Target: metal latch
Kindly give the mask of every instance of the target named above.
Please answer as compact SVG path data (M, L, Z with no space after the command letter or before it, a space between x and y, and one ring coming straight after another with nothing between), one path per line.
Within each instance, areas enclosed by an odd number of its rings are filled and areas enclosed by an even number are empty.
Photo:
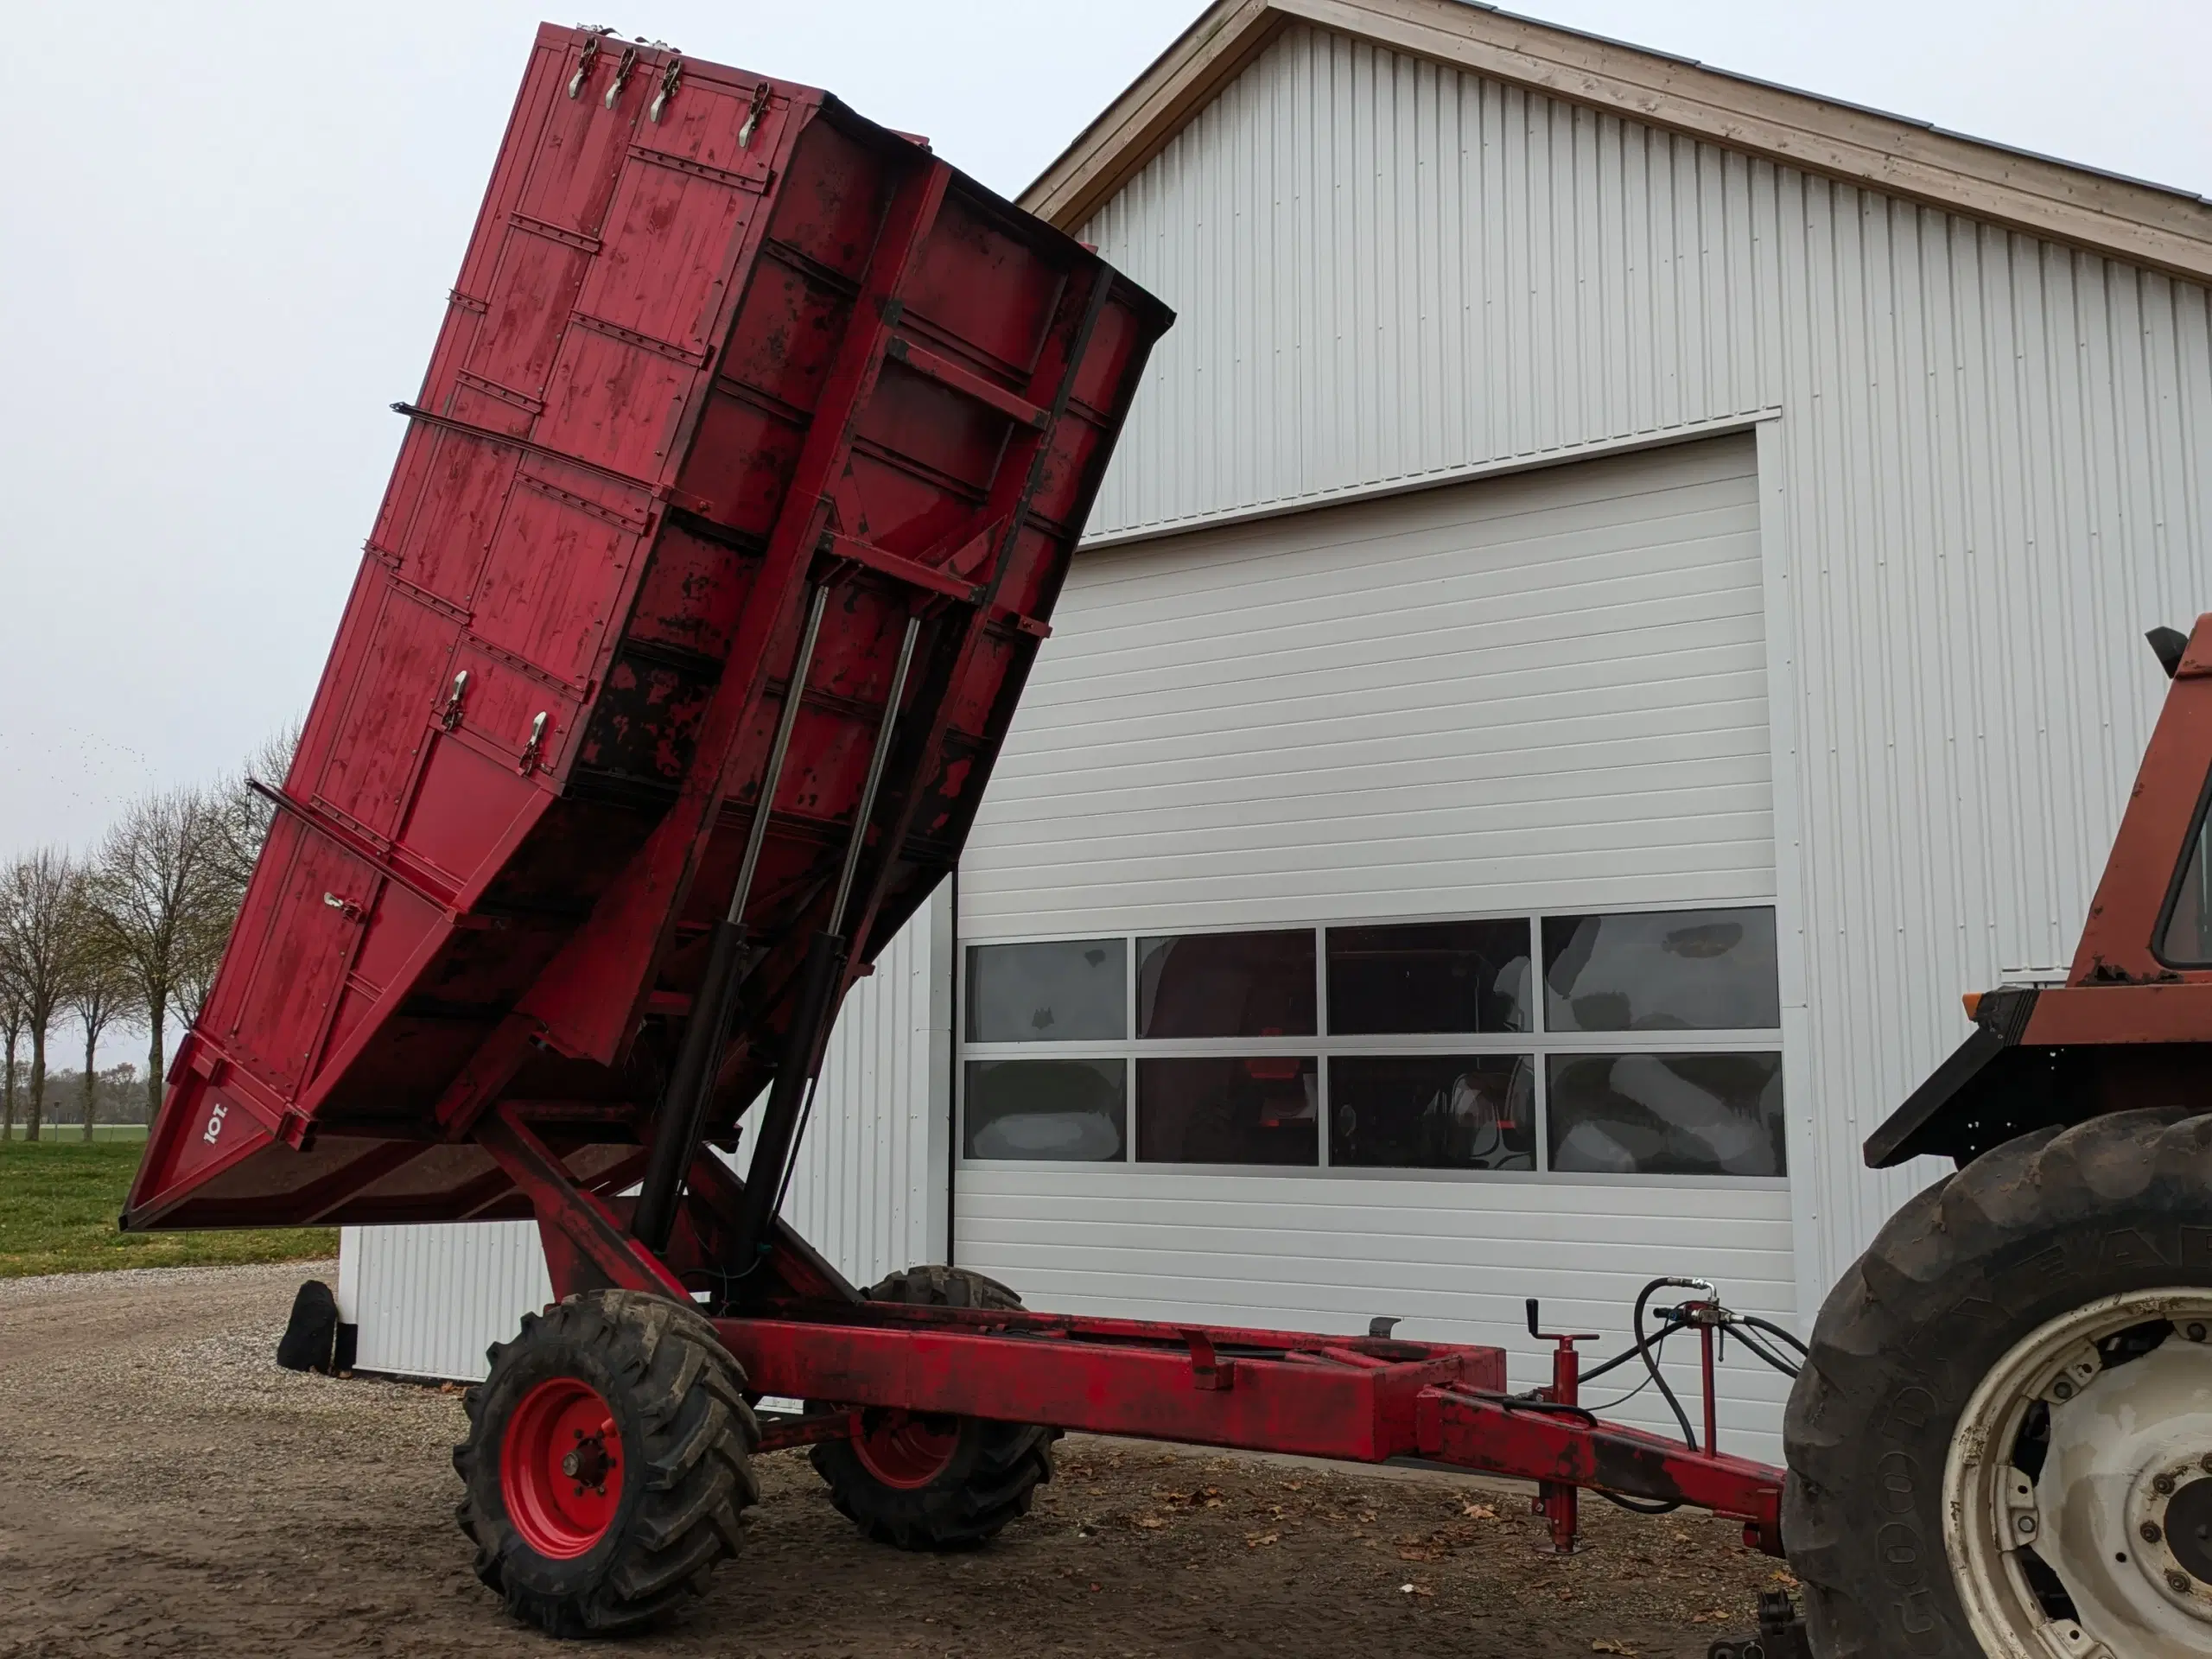
M682 59L672 58L664 71L659 87L648 109L649 119L655 124L659 124L664 110L677 91L681 81Z
M527 777L533 772L539 761L549 717L548 711L540 711L534 718L530 735L521 753L518 767L519 775Z
M604 107L611 111L615 108L629 78L634 69L639 54L634 47L625 47L609 87L603 99Z
M442 729L449 733L455 731L461 722L467 685L469 678L468 670L462 670L456 673L450 691L441 709L439 721Z
M770 86L766 81L760 81L754 88L748 113L739 131L738 141L741 149L747 149L769 105Z
M1228 1391L1234 1388L1234 1362L1218 1357L1210 1335L1204 1331L1192 1329L1183 1332L1191 1351L1192 1368L1192 1385L1196 1389L1211 1391Z
M600 42L595 32L585 43L581 53L578 66L567 87L567 95L573 101L580 97L600 50Z

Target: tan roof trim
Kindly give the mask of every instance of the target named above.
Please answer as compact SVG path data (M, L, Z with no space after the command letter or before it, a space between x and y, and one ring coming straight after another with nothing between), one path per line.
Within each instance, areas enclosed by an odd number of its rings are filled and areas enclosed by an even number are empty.
M1438 62L1813 172L2204 282L2212 280L2212 204L2189 195L1935 130L1930 127L1453 0L1219 0L1031 186L1021 204L1063 228L1076 230L1160 151L1183 125L1286 24L1301 21Z
M1019 200L1021 207L1065 231L1078 229L1098 207L1158 155L1177 131L1255 55L1288 20L1270 0L1217 0L1109 107L1089 125Z

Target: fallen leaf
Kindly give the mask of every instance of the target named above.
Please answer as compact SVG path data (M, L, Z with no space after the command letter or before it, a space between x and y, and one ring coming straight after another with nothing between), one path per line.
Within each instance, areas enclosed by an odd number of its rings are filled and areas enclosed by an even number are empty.
M1280 1533L1271 1531L1248 1535L1245 1539L1248 1548L1255 1548L1274 1545L1279 1541Z
M1439 1552L1423 1548L1413 1547L1401 1547L1397 1552L1400 1559L1408 1561L1431 1561L1440 1558Z
M1638 1650L1625 1642L1609 1638L1599 1638L1592 1643L1592 1651L1595 1653L1628 1656L1628 1659L1633 1659Z
M1498 1517L1497 1510L1489 1503L1464 1503L1462 1512L1464 1518L1479 1520L1493 1520Z
M1163 1529L1167 1523L1164 1519L1157 1516L1145 1516L1137 1518L1135 1524L1139 1528L1148 1530Z
M1434 1593L1429 1586L1413 1582L1407 1582L1400 1586L1400 1592L1421 1598L1432 1597Z

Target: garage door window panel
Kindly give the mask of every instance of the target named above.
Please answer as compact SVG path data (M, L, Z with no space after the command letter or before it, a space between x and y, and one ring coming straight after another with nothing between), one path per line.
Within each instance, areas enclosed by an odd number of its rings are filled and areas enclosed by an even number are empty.
M1331 1161L1336 1166L1534 1172L1538 1166L1535 1071L1532 1057L1523 1054L1339 1056L1330 1061L1328 1092Z
M1121 1039L1127 1034L1126 939L1115 938L973 947L968 951L967 1037L969 1042L1052 1042Z
M969 1061L965 1068L965 1153L971 1159L1118 1163L1125 1158L1127 1131L1127 1064L1120 1058L1071 1058Z
M1554 1033L1692 1030L1762 1031L1777 1028L1780 1022L1774 913L1770 907L1551 916L1542 920L1546 1028Z
M1317 1033L1314 930L1146 937L1137 941L1136 1007L1139 1039L1311 1036Z
M1311 1166L1319 1163L1319 1065L1315 1057L1205 1056L1139 1059L1138 1064L1138 1160L1142 1162Z
M1328 928L1326 932L1328 1027L1332 1035L1520 1033L1530 1031L1530 926L1526 918Z
M1786 1173L1781 1054L1767 1052L1722 1053L1656 1052L1552 1055L1549 1063L1548 1114L1550 1167L1556 1172L1607 1174L1779 1177Z

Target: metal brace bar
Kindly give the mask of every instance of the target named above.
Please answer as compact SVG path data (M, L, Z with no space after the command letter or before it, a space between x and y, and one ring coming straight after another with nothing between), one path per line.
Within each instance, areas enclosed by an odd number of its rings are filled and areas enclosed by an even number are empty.
M1025 425L1041 431L1051 423L1050 411L944 356L902 337L894 337L888 346L887 355L940 384L995 409Z

